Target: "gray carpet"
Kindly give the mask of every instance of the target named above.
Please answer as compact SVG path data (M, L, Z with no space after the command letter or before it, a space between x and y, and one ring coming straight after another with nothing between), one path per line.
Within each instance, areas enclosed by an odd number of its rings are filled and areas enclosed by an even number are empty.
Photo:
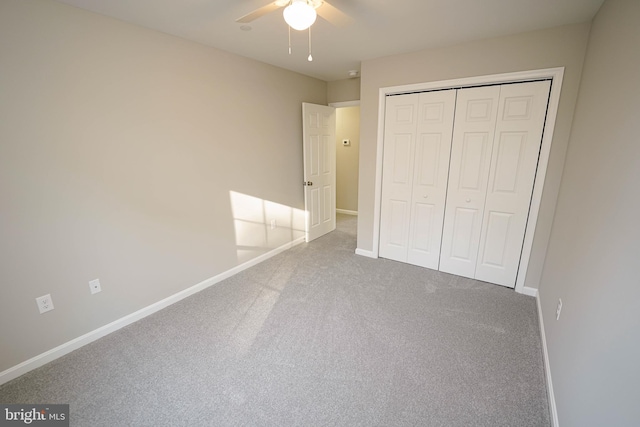
M339 215L338 230L308 244L303 244L0 387L0 403L70 403L71 426L522 426L550 426L535 299L505 288L387 260L375 260L355 255L356 217Z

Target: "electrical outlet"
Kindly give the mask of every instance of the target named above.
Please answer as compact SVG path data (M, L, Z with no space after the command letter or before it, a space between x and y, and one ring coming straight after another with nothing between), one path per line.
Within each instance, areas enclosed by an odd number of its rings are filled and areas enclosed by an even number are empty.
M37 298L36 299L37 304L40 314L50 311L54 309L54 307L51 296L52 295L48 294Z
M563 303L562 302L561 298L559 298L557 306L556 314L556 318L558 321L561 313Z
M90 281L89 284L91 294L95 294L101 292L101 285L99 279L97 279Z
M272 219L270 223L271 230L272 230L276 228L276 220L274 219Z

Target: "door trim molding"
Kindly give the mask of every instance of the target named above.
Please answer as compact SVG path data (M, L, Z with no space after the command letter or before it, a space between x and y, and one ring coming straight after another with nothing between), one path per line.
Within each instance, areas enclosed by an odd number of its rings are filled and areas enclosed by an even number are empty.
M532 250L534 234L537 222L556 120L564 72L564 67L498 74L414 84L379 88L377 145L375 184L373 229L373 247L371 253L376 259L379 255L380 219L381 210L382 172L386 97L389 95L443 89L462 88L471 86L510 83L523 82L542 79L548 79L552 81L547 114L545 121L544 130L530 208L518 273L516 280L515 291L519 293L525 293L526 282L526 275Z

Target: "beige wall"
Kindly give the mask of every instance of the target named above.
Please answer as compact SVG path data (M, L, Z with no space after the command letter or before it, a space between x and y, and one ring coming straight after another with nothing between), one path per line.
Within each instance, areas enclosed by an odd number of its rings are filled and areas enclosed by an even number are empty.
M328 82L327 87L327 102L330 103L351 101L360 100L360 78L354 78L352 79L346 79Z
M392 86L555 67L565 67L564 80L543 195L530 264L525 285L536 289L541 273L564 161L590 25L586 23L467 43L446 48L428 50L362 62L361 101L361 129L359 195L358 248L364 251L371 251L373 247L373 223L378 116L378 93L380 88Z
M336 108L336 180L337 184L336 193L336 208L341 210L358 211L358 183L360 132L360 106ZM351 146L343 146L342 139L350 139Z
M636 0L607 0L596 16L593 23L557 207L540 287L540 297L559 421L561 427L602 426L640 426L640 407L638 403L640 376L640 285L638 263L640 256L640 139L640 48L640 3ZM556 321L555 314L558 297L563 299L561 318Z
M0 5L0 231L0 372L32 357L202 281L302 235L302 223L291 224L291 211L303 209L301 127L301 102L326 104L327 83L214 49L50 1L1 0ZM35 297L51 293L56 310L40 315L36 309ZM90 296L88 281L100 277L103 293ZM273 233L263 223L277 217L279 226Z

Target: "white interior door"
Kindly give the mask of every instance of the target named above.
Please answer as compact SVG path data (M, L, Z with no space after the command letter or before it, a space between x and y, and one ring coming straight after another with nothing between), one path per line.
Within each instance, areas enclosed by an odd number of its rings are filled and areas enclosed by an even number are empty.
M410 212L415 145L416 131L416 122L419 98L419 94L409 94L388 97L386 101L382 196L380 232L380 257L406 262L408 249Z
M303 103L303 143L304 173L305 223L305 235L307 243L335 229L336 225L335 208L336 190L335 151L336 129L335 108L331 107L307 103Z
M479 246L486 194L499 100L500 86L483 87L462 89L458 90L452 145L447 196L439 270L466 277L474 278Z
M421 93L418 103L417 128L415 146L411 208L407 262L412 264L434 269L438 269L447 189L447 184L456 97L456 90L441 91Z
M438 268L447 183L456 90L447 90L394 96L386 99L385 134L383 166L383 184L381 218L380 256L387 258L435 269Z
M476 279L511 287L515 285L538 160L550 88L550 81L502 85L496 126L495 139L491 162L481 237L475 275Z

